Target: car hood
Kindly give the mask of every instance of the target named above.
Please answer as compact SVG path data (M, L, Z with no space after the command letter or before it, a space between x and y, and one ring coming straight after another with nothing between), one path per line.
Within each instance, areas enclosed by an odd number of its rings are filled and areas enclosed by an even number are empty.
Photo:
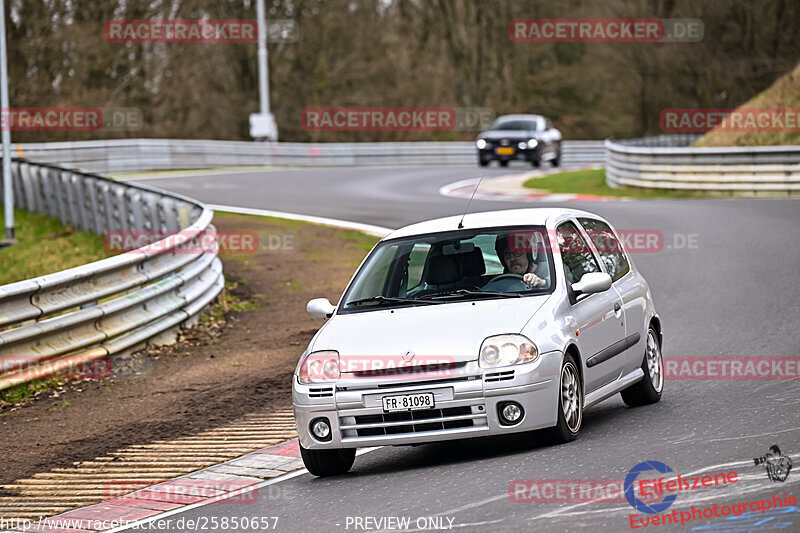
M488 336L507 333L519 333L534 314L548 299L549 295L457 302L442 304L377 310L366 312L335 315L318 334L309 351L337 350L341 356L379 356L398 357L412 350L419 358L430 357L453 357L452 362L475 361L482 342Z
M532 131L520 130L501 130L491 131L492 130L480 133L479 138L494 140L507 138L508 139L521 139L538 138L536 133Z

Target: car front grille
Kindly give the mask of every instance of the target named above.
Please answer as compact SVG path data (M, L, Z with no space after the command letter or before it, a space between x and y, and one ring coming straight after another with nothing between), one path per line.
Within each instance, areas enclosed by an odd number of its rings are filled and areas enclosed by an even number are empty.
M341 427L344 433L360 437L402 434L407 433L417 433L457 428L472 427L477 419L482 419L487 416L483 413L473 414L473 408L469 406L458 407L366 415L361 415L353 417L343 417ZM346 418L355 419L354 425L345 423Z
M510 380L514 379L514 369L509 370L494 372L487 372L484 377L484 382L494 382Z

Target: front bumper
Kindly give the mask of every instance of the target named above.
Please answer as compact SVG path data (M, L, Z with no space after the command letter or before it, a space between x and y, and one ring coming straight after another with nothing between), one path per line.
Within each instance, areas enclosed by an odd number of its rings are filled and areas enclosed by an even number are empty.
M540 156L541 148L541 143L534 148L527 148L521 149L515 145L507 147L515 151L511 154L501 154L497 153L498 146L494 146L483 149L478 149L478 154L481 159L488 160L517 160L532 161Z
M353 448L384 445L402 445L521 432L554 426L557 421L559 373L562 361L561 351L542 354L532 363L488 370L479 368L477 361L469 362L443 376L427 376L423 373L397 378L354 377L333 383L302 385L293 376L293 406L301 445L307 449ZM430 392L434 393L435 409L384 414L381 397L405 393ZM501 425L497 405L506 401L515 401L523 407L524 415L518 423L512 426ZM323 443L310 435L309 426L313 419L327 417L331 427L331 439Z

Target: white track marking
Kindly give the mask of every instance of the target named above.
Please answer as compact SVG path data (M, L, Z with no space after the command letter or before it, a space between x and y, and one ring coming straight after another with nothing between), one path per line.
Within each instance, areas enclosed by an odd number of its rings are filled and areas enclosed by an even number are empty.
M715 442L737 440L775 435L783 433L790 433L796 431L800 431L800 427L796 428L792 428L764 433L751 435L745 435L730 437L724 437L709 439L686 440L671 442L669 444L681 444L701 441L706 443Z
M208 207L216 211L230 212L232 213L265 216L295 220L361 231L379 237L383 237L394 231L388 228L356 222L336 219L276 211L242 207L231 206L212 204L207 204Z

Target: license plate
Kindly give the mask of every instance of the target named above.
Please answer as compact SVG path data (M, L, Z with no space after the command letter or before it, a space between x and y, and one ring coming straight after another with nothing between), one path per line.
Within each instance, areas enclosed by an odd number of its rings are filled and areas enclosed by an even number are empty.
M412 394L388 396L382 397L383 407L384 412L388 412L407 411L425 409L432 409L435 405L433 393L420 393L416 394Z
M513 155L515 152L514 148L510 147L498 147L496 151L497 155Z

